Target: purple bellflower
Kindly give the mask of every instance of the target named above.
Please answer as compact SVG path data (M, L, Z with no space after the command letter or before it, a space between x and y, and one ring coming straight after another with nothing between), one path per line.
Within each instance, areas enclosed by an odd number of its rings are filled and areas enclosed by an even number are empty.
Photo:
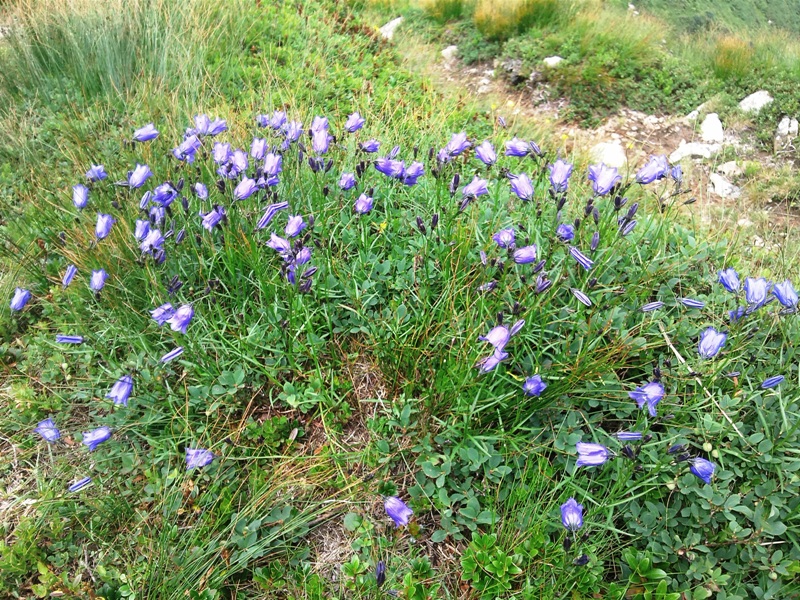
M353 112L347 119L344 127L347 132L352 133L357 131L362 128L365 123L365 119L361 117L361 115L357 112Z
M573 240L575 236L575 230L573 225L569 224L565 224L561 223L563 224L559 224L556 230L556 235L559 240L563 242L568 242Z
M589 179L592 183L593 189L596 195L603 196L609 193L614 186L622 179L618 172L617 168L607 166L603 163L589 166Z
M761 389L769 389L778 386L783 383L785 379L783 375L777 375L768 378L763 381L761 385Z
M218 206L204 215L201 212L202 222L202 226L208 231L210 231L224 219L225 215L224 207Z
M161 357L160 362L164 364L168 363L182 355L184 351L183 347L179 346L167 353Z
M518 264L529 264L535 262L537 257L537 249L536 245L528 245L514 250L513 257L514 262Z
M490 166L496 163L497 157L494 147L487 139L475 148L475 156L486 165Z
M547 387L547 383L542 378L539 374L537 374L527 378L526 379L523 385L523 390L526 395L539 397L544 392Z
M214 460L215 456L212 452L206 449L186 447L185 450L185 458L187 470L204 467L210 464Z
M665 305L663 301L653 301L642 306L639 310L642 312L653 312L661 309Z
M150 230L150 221L143 219L138 219L135 224L134 236L136 240L140 242L144 240L147 236Z
M342 173L342 174L338 183L339 187L344 191L352 189L356 184L356 179L354 173Z
M534 192L533 184L527 174L523 173L517 175L509 175L510 184L512 192L523 201L528 201L532 199Z
M592 303L589 297L582 291L576 288L569 288L574 297L587 307L591 307Z
M503 351L495 350L492 354L479 360L476 366L478 367L481 373L487 373L493 370L503 361L509 357L509 354Z
M571 497L560 507L562 524L569 532L574 532L581 528L583 524L583 506L577 503L575 499Z
M275 203L268 206L265 212L259 220L256 226L257 231L258 230L265 228L279 211L285 209L290 205L285 201L283 202Z
M89 432L84 432L82 443L88 447L90 451L94 451L99 444L108 440L111 436L112 431L108 426L103 426Z
M627 432L623 431L616 434L616 438L620 441L637 441L642 439L642 434L638 432Z
M46 442L53 443L61 438L60 432L51 418L49 418L39 422L33 432L39 434Z
M488 181L479 178L476 174L471 182L464 187L461 194L466 198L476 198L482 195L488 194Z
M71 264L67 268L62 280L63 289L64 288L68 287L73 280L76 275L78 271L77 267Z
M69 492L75 492L87 486L92 482L92 478L87 476L77 481L69 486L68 489Z
M157 323L160 326L164 325L174 314L175 310L170 303L166 303L150 311L151 316Z
M363 152L368 153L374 153L378 151L380 147L380 142L374 139L370 139L360 144L360 148Z
M772 292L782 306L789 308L795 308L798 303L798 295L790 281L787 280L782 283L775 284L773 288Z
M12 298L10 302L10 307L12 311L21 311L31 298L31 292L23 288L17 287Z
M492 236L492 238L500 248L507 249L515 248L515 231L513 227L500 230Z
M194 308L188 304L182 306L176 310L170 318L165 322L169 323L172 330L184 334L186 334L187 329L194 315Z
M576 447L578 454L578 458L576 462L576 467L587 466L598 466L604 464L608 459L610 454L608 448L600 444L594 443L577 442Z
M56 343L69 344L82 344L84 340L82 336L65 335L59 334L55 337Z
M98 212L95 233L98 240L102 240L108 236L115 221L111 215L100 213Z
M244 200L251 196L258 188L256 182L252 179L248 177L244 177L234 190L234 197L238 200Z
M464 131L459 133L453 134L450 140L444 148L445 152L451 157L458 156L466 150L472 145L467 138L467 135Z
M135 189L141 187L153 174L148 165L144 164L144 165L137 163L136 167L129 174L127 184L130 188Z
M637 171L635 178L637 183L645 185L664 178L669 174L670 168L666 156L662 155L651 156L647 164Z
M90 287L93 291L98 292L104 288L106 280L108 276L104 269L100 269L98 270L93 270L90 280Z
M202 200L207 200L209 195L207 186L201 182L197 182L192 186L192 190L197 197Z
M158 137L159 131L155 127L153 123L149 123L143 127L136 130L134 132L132 139L137 142L145 142L150 141Z
M387 515L390 517L397 527L408 525L410 517L413 516L413 512L399 497L393 496L385 497L384 505Z
M73 186L73 193L72 200L75 207L79 209L83 209L87 205L88 199L89 189L83 184L77 184Z
M296 236L306 228L307 224L303 219L301 215L289 216L285 231L286 236L291 238Z
M273 232L270 239L266 243L266 245L282 255L287 254L291 249L291 244L288 240L277 235Z
M361 214L365 214L371 211L374 203L374 199L362 193L359 197L355 202L354 209L356 213Z
M86 172L86 177L88 180L93 182L100 181L107 178L107 173L106 173L103 165L92 165L90 169Z
M702 309L705 307L705 303L699 300L688 298L683 298L679 300L685 307L693 309Z
M755 278L747 277L744 284L745 297L750 309L754 310L764 305L769 298L769 294L773 285L764 278Z
M643 409L646 404L650 416L653 417L657 416L656 408L659 403L665 396L665 390L662 384L657 381L653 381L637 388L629 393L629 397L637 402L639 409Z
M569 253L578 264L586 270L590 270L593 266L594 262L583 254L574 246L569 246Z
M701 335L698 347L698 351L701 357L705 359L710 359L716 356L725 344L727 339L727 333L720 332L712 327L708 327Z
M548 166L550 173L549 178L553 191L557 193L562 193L567 192L569 180L571 176L573 168L573 165L561 159L559 159L554 163Z
M505 145L505 155L513 157L526 157L531 151L531 147L529 143L514 137L513 139L506 142Z
M159 229L150 229L140 245L140 250L144 253L152 253L162 248L165 240Z
M711 484L711 480L716 468L715 464L701 457L696 457L691 460L690 471L696 476L707 484Z
M727 291L734 293L738 292L740 287L740 281L737 272L732 268L728 268L718 272L718 280Z
M126 406L128 405L128 401L133 389L133 378L129 375L125 375L120 378L112 387L105 397L113 400L114 404Z

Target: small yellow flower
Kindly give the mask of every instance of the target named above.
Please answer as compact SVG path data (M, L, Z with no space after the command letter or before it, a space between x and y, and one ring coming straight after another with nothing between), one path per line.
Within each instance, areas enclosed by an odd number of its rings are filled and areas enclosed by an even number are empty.
M384 221L380 223L379 227L381 232L384 232L388 226L388 225L387 221Z

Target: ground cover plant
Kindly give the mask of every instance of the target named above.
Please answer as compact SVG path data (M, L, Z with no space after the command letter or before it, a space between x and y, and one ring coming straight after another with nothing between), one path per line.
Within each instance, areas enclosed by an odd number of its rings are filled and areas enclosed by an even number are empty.
M726 240L697 228L679 168L656 156L632 173L579 164L504 115L456 105L398 67L395 53L359 20L359 8L339 3L262 5L241 0L214 29L194 38L191 28L215 3L195 2L177 14L172 3L140 3L123 30L170 13L177 26L147 53L188 45L199 55L196 68L145 60L140 71L80 50L102 20L73 19L73 39L59 47L58 19L31 20L3 56L5 73L21 75L6 85L8 140L2 147L4 312L2 317L4 537L0 550L0 590L12 597L64 595L105 598L360 597L615 597L706 598L787 597L797 592L798 542L796 295L790 281L793 263L757 265L741 260ZM342 65L343 53L358 57L357 64Z

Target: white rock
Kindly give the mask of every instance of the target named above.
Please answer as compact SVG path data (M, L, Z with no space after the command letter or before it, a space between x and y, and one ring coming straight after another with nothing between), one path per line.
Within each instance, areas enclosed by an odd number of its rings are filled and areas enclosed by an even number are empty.
M791 119L789 127L789 136L797 137L800 132L800 124L797 119Z
M459 48L455 45L450 45L441 51L441 54L444 59L449 62L455 60Z
M717 171L723 175L730 178L738 176L743 173L743 169L734 161L729 161L718 166Z
M733 184L721 175L712 172L709 176L710 185L709 191L723 198L729 198L733 199L738 198L741 194L741 189Z
M701 125L701 139L707 143L722 143L724 138L724 133L722 124L717 113L709 113L705 118Z
M592 147L589 152L592 163L604 163L608 166L612 167L621 168L625 166L627 162L627 158L624 149L619 143L613 142L601 142Z
M741 227L749 227L753 225L753 222L749 219L745 217L741 218L737 221L737 225Z
M672 153L670 154L669 159L670 163L676 163L687 157L696 158L703 158L707 159L712 157L718 153L721 149L721 144L707 144L696 142L690 142L682 145Z
M557 56L551 56L543 59L542 62L549 68L553 68L557 67L560 63L564 61L563 57Z
M631 11L635 11L636 9L635 5L631 3L629 3L628 6L628 10Z
M743 99L739 104L739 108L743 111L749 113L753 112L757 113L764 107L774 101L769 92L765 90L760 90Z
M687 114L685 118L685 119L689 121L695 121L699 118L699 114L700 114L698 110L694 110Z
M393 38L394 33L397 28L404 20L402 16L394 19L382 26L379 30L380 35L385 39L390 40Z
M784 116L779 123L776 132L776 136L781 137L787 137L789 134L789 132L791 121L790 117Z

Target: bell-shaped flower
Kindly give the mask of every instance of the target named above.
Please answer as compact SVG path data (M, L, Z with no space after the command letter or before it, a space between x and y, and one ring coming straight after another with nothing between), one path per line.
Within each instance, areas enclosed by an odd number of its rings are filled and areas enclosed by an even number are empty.
M571 176L573 168L573 165L561 159L559 159L554 163L548 166L550 174L549 178L553 191L557 193L567 192L569 180Z
M665 178L669 174L670 168L667 158L662 154L657 156L651 156L649 160L636 174L635 178L638 184L646 185L658 180Z
M86 178L90 181L96 182L107 178L107 174L105 170L103 165L92 165L90 169L86 172Z
M487 139L475 148L475 156L486 165L490 166L496 163L497 159L497 154L492 144Z
M355 202L354 209L356 213L361 214L365 214L371 211L373 207L374 203L374 199L362 193L359 197Z
M517 175L509 175L510 184L512 192L523 201L527 201L531 200L534 194L534 190L533 185L529 177L524 173Z
M76 275L78 271L77 267L74 265L69 265L67 268L62 280L63 289L64 288L68 287L73 280Z
M769 298L769 294L773 285L764 278L755 278L747 277L744 284L745 297L750 309L754 310L764 305Z
M562 524L569 532L574 532L581 528L583 524L583 506L577 503L574 498L570 498L560 507Z
M356 179L354 173L342 173L342 174L338 183L339 187L344 191L352 189L356 184Z
M700 457L696 457L690 461L690 471L696 476L707 484L711 484L711 479L716 469L716 465L706 459Z
M507 249L514 248L516 239L515 236L515 231L513 227L500 230L492 236L492 238L500 248Z
M350 115L346 121L345 126L345 130L349 132L349 133L353 133L362 128L365 123L365 119L361 117L361 115L357 112L355 112Z
M410 517L413 516L413 512L399 497L393 496L385 497L384 505L387 515L390 517L397 527L408 525Z
M186 334L187 329L194 315L194 308L188 304L182 306L176 310L170 318L165 321L169 323L172 330L184 334Z
M740 281L737 272L732 268L728 268L718 272L718 280L727 291L734 293L738 292L740 287Z
M783 306L789 308L793 308L797 306L798 302L798 295L793 286L790 280L783 281L785 282L775 284L773 288L772 293Z
M39 434L46 442L53 443L61 438L60 432L51 418L49 418L39 422L33 432Z
M134 170L129 173L127 183L129 187L135 189L141 187L153 174L148 165L137 164Z
M145 142L150 141L158 137L159 131L155 127L153 123L149 123L143 127L135 130L132 138L134 142Z
M655 417L657 413L656 408L659 403L665 396L665 390L662 384L657 381L653 381L637 388L629 393L629 397L637 402L639 409L643 409L645 405L647 406L650 416Z
M576 447L578 454L578 458L576 462L576 467L587 466L598 466L604 464L608 459L610 455L608 448L600 444L594 443L577 442Z
M86 205L88 201L88 197L89 191L88 187L83 184L77 184L73 186L73 193L72 200L75 207L79 209L83 209Z
M547 387L547 383L537 374L527 378L526 379L523 385L523 390L526 395L538 397L542 394Z
M93 270L90 280L90 287L93 291L98 292L103 289L105 283L108 276L104 269L97 270Z
M82 443L88 447L90 451L94 451L99 444L108 440L111 436L112 432L110 428L106 426L103 426L89 432L84 432L83 435Z
M175 310L170 303L166 303L150 311L151 317L156 321L159 326L161 326L165 323L172 317L175 312Z
M593 189L596 195L603 196L608 194L611 190L621 179L616 167L608 167L603 163L589 166L589 179L592 183Z
M307 224L303 219L301 215L289 216L289 218L285 230L285 234L289 237L295 237L302 231L306 228Z
M98 240L101 240L105 238L109 235L115 220L111 215L100 213L98 212L95 233Z
M120 405L127 406L129 398L133 389L133 378L129 375L125 375L120 378L112 387L105 397L113 400L115 405Z
M185 458L187 470L204 467L210 464L214 460L215 456L212 452L206 449L186 447L185 450Z
M708 327L701 335L698 347L698 351L701 357L705 359L710 359L716 356L725 344L727 339L727 333L720 332L712 327Z
M12 311L21 311L31 298L31 292L23 288L17 287L12 298L10 303L10 307Z
M528 245L514 250L513 257L514 262L518 264L529 264L535 262L537 258L537 249L536 245Z

